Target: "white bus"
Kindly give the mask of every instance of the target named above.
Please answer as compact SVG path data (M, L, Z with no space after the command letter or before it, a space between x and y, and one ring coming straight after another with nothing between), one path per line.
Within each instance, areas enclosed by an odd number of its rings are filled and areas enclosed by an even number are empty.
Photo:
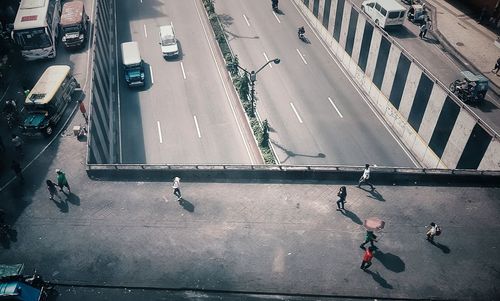
M46 58L56 58L56 47L61 9L61 5L60 0L21 0L19 8L16 16L12 33L12 37L15 42L20 47L22 56L26 60L34 60Z

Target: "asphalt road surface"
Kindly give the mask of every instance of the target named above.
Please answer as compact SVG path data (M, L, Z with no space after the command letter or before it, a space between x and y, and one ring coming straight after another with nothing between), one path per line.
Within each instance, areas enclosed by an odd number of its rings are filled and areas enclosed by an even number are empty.
M217 58L219 50L213 42L213 35L206 21L205 13L199 1L194 0L182 1L167 0L154 2L146 1L127 0L117 2L118 44L128 41L137 41L145 64L146 86L142 89L129 89L124 82L122 70L118 70L120 82L121 155L123 163L241 163L245 164L260 163L261 159L255 149L253 137L244 134L247 130L244 120L238 114L238 104L234 99L231 85L223 79L225 68ZM159 26L173 23L182 53L178 59L167 61L162 57L159 42Z
M281 14L273 14L270 1L262 0L249 2L241 0L221 0L216 2L216 10L225 24L232 48L239 57L241 65L249 70L258 70L268 59L281 58L281 64L267 67L258 73L256 87L258 100L257 106L260 117L269 121L272 131L270 136L281 164L332 164L361 165L367 162L385 166L415 166L407 154L375 114L368 103L338 66L334 59L307 25L305 20L291 1L280 1ZM305 24L307 37L311 43L304 43L297 38L297 28Z

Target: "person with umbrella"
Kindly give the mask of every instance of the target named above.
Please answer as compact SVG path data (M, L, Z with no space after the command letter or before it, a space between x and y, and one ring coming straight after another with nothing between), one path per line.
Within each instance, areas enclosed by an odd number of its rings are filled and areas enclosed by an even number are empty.
M383 229L385 225L385 222L377 218L369 218L364 221L364 226L367 231L366 230L365 240L360 246L360 248L364 249L364 247L367 243L371 243L371 247L376 248L374 244L374 242L376 242L377 235L375 235L374 231L377 231Z

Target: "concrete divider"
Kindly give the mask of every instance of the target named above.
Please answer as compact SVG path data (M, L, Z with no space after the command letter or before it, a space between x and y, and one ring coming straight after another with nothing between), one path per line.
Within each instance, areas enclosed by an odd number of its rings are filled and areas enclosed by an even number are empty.
M422 165L429 168L462 169L500 170L500 146L499 135L482 121L469 107L459 100L435 77L384 31L379 28L348 0L293 0L297 6L341 65L387 123Z
M342 182L356 184L362 174L363 168L351 166L287 166L265 165L177 165L123 164L88 165L87 172L89 177L96 180L125 181L156 181L169 182L177 175L185 181L192 182L243 182L247 183L258 182L281 182L292 181L296 183L319 182ZM377 167L371 169L371 179L374 185L424 185L460 186L500 187L500 171L453 170Z

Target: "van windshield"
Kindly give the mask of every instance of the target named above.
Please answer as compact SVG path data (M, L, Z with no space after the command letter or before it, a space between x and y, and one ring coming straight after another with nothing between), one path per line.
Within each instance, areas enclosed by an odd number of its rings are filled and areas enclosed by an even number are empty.
M390 13L389 11L388 18L392 19L396 19L400 17L400 12L398 11L391 11Z
M162 42L162 46L168 46L176 44L176 42L175 38L171 37L166 37Z
M64 33L68 33L79 32L80 30L80 26L78 25L75 25L71 26L67 26L63 27L63 29Z

